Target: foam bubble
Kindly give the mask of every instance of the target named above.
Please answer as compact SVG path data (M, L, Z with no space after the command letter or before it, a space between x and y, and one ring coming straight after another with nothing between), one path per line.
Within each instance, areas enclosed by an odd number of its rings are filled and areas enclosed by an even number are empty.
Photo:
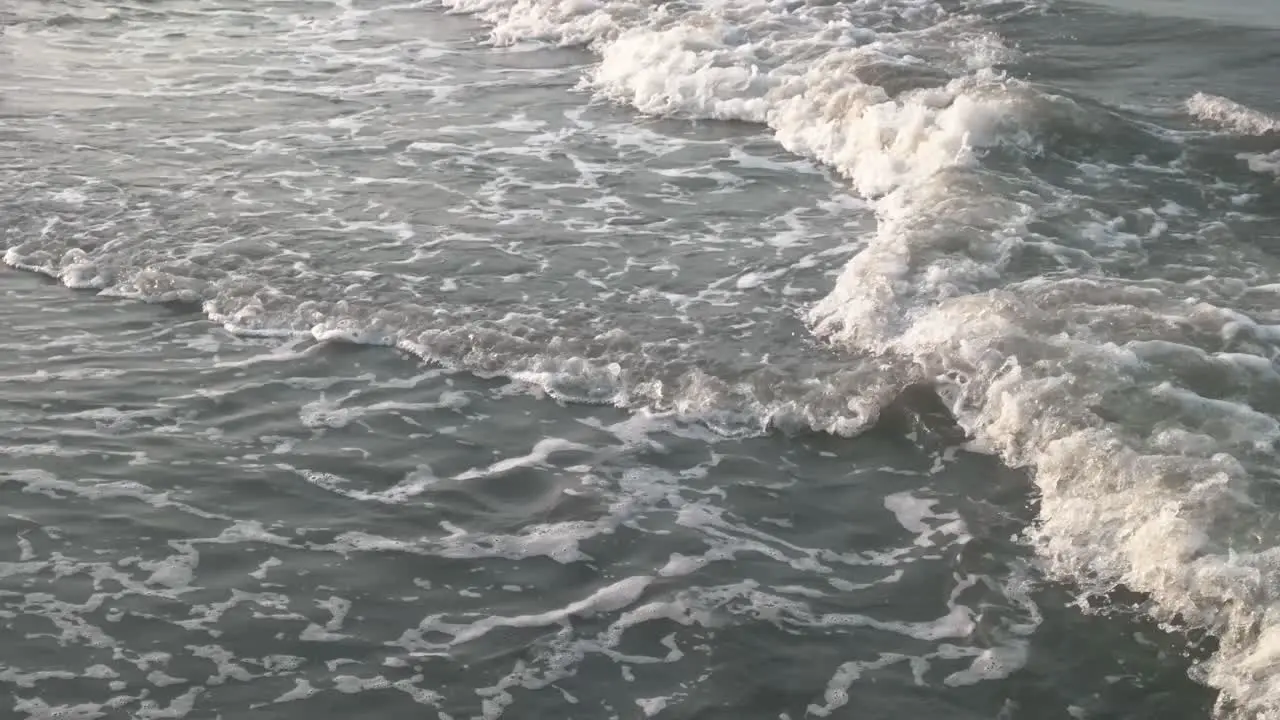
M481 12L499 39L536 37L592 44L603 60L589 81L600 93L646 112L766 122L788 149L835 166L874 207L880 224L868 246L848 263L835 288L809 315L816 334L861 353L902 357L940 380L954 411L982 445L1014 464L1034 467L1044 502L1034 536L1056 572L1078 581L1123 582L1151 594L1161 615L1194 618L1223 634L1224 647L1210 665L1210 681L1236 699L1269 708L1280 695L1239 668L1268 663L1271 632L1256 599L1273 594L1261 577L1229 573L1250 555L1223 547L1229 517L1248 507L1248 472L1228 452L1266 453L1276 437L1276 420L1235 400L1205 397L1143 367L1098 317L1145 334L1182 339L1181 324L1227 335L1245 327L1259 343L1275 342L1255 322L1183 291L1159 296L1118 281L1075 283L1041 279L1021 284L1003 277L1006 261L1021 246L1037 207L992 190L1010 182L983 171L985 151L1008 147L1033 155L1041 150L1034 124L1057 116L1077 121L1084 114L1066 99L1050 97L987 71L982 52L966 53L964 70L945 82L900 91L861 79L895 63L892 32L878 35L879 47L842 46L813 31L803 36L818 59L788 64L785 34L770 36L768 8L753 7L753 20L727 9L649 21L618 13L619 4L575 12L537 3L493 3ZM1187 102L1190 113L1238 133L1263 134L1276 131L1275 120L1227 99L1201 94ZM954 684L1003 673L1022 662L1018 644L977 657L969 669L949 676ZM1112 223L1082 235L1100 253L1122 253L1133 244ZM771 44L768 57L745 39L748 27ZM686 557L673 557L664 572L678 574L694 567ZM960 616L924 634L964 632ZM1194 438L1199 452L1184 456L1174 437ZM1138 393L1142 402L1125 407L1108 399ZM923 529L905 504L899 510L906 526ZM953 227L977 227L981 232L956 238ZM1265 156L1251 156L1253 170L1269 169ZM1066 200L1061 190L1039 187L1058 203Z
M1245 153L1238 157L1246 161L1248 167L1255 172L1273 175L1280 181L1280 149L1269 153Z
M206 231L189 257L174 258L171 240L121 251L114 235L157 228L155 221L112 227L108 238L55 235L56 219L5 250L5 262L77 286L150 301L192 303L237 333L385 345L480 374L508 374L558 399L655 408L697 416L727 435L802 426L842 434L859 433L908 382L931 381L978 445L1036 473L1042 515L1030 535L1055 573L1105 590L1120 582L1151 595L1158 615L1201 623L1223 639L1206 677L1234 700L1264 708L1280 707L1280 688L1260 676L1278 656L1270 569L1276 545L1252 500L1254 468L1270 463L1278 425L1265 409L1268 386L1257 369L1275 354L1278 331L1223 284L1210 282L1206 266L1178 266L1167 277L1148 272L1165 238L1210 255L1231 241L1224 226L1193 228L1194 211L1170 201L1139 230L1027 169L1051 160L1054 137L1093 132L1099 123L1077 104L991 69L1011 52L977 20L930 2L673 4L523 0L452 0L446 4L492 23L495 43L537 40L588 45L602 58L583 81L598 94L659 115L761 122L789 150L834 168L864 198L877 224L807 319L816 335L839 347L850 368L792 381L777 370L744 379L684 361L687 347L630 337L624 329L587 327L588 338L565 337L558 320L586 315L579 307L542 316L524 310L493 318L480 308L491 300L474 276L437 279L458 301L443 309L419 293L422 277L368 270L322 272L309 253L331 235L246 246L230 230L177 224L175 232ZM308 549L336 552L415 552L455 558L586 560L580 544L668 497L675 479L631 476L604 521L545 523L511 535L444 527L444 536L406 539L353 531ZM802 548L734 524L708 502L673 502L675 527L706 539L704 554L671 555L658 574L674 578L749 551L805 572L899 564L909 552L846 554ZM973 617L955 603L934 622L888 623L852 613L812 613L800 602L742 586L725 592L760 617L818 626L872 627L931 642L963 636L973 630ZM620 610L640 600L652 582L644 575L547 613L440 624L460 643L501 627L543 627L582 613ZM158 491L128 483L64 480L47 473L7 470L0 479L55 498L126 498L211 519ZM702 294L644 287L633 293L638 306L719 307L730 293L765 293L789 272L739 266ZM1192 115L1238 134L1274 133L1274 119L1223 98L1198 94L1187 103ZM922 544L964 536L914 494L895 494L886 506ZM189 544L167 559L144 561L147 591L172 597L191 588L199 556ZM544 219L526 207L490 214L502 194L530 184L503 167L465 210L515 227ZM253 178L296 190L287 202L312 208L338 206L333 186L313 181L331 169L305 168ZM338 475L305 471L317 486L361 500L401 503L435 481L425 473L383 494L354 490ZM361 114L297 129L305 141L327 147L364 136L375 118ZM317 430L340 429L381 408L348 406L346 399L309 405L302 419ZM1023 661L1015 642L972 659L952 682L999 676ZM547 439L526 455L468 471L456 479L474 480L537 465L571 446ZM497 281L534 285L545 261L511 252L483 267ZM370 216L335 230L406 241L415 230L394 218ZM1062 171L1095 187L1135 181L1096 158ZM437 243L464 257L482 243L459 232L415 247L413 260L439 259ZM301 20L291 43L353 36L341 21ZM702 168L655 173L668 182L738 183L737 171ZM213 542L292 543L247 521L234 524ZM864 665L842 665L816 715L836 710ZM220 647L195 648L217 666L216 682L253 676ZM283 153L277 143L236 142L212 134L189 143L264 155ZM513 685L536 680L516 671L486 695L485 716L501 714ZM362 98L409 81L380 67L377 81L341 91ZM568 172L575 190L602 184L597 170L578 160ZM64 636L110 646L115 641L96 628L66 625ZM402 159L456 151L461 144L418 142ZM640 609L692 621L692 601ZM540 132L539 123L517 116L491 125L512 132ZM1204 368L1233 380L1230 394L1195 380ZM502 153L549 154L550 135ZM1274 152L1245 158L1255 172L1273 172ZM413 179L356 177L352 183L389 188ZM785 250L805 235L791 226L769 246ZM668 142L640 132L618 141L624 147ZM0 565L0 574L34 572L44 561ZM684 314L665 318L707 329L719 321ZM326 639L342 626L334 609L335 624L302 631ZM191 90L213 96L249 88L238 84ZM299 343L257 362L298 358ZM109 413L83 419L127 425L128 417ZM150 716L183 712L177 700L169 709L147 706ZM210 619L244 597L204 609ZM683 242L725 242L708 231ZM182 216L212 212L193 201ZM593 276L587 284L608 292L612 285ZM1040 228L1065 216L1051 238ZM1155 177L1170 169L1133 165ZM837 256L813 253L810 267ZM675 192L673 203L704 199ZM200 187L173 194L192 201Z
M1203 93L1196 93L1186 101L1187 111L1195 117L1207 123L1213 124L1232 132L1247 135L1261 135L1280 132L1280 120L1224 97Z

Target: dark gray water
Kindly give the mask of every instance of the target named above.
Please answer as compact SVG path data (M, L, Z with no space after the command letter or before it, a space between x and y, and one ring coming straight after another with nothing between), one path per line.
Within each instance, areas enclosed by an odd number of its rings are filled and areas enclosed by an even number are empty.
M926 453L898 433L878 430L851 441L820 434L723 440L697 425L532 398L510 383L435 369L376 347L243 340L178 310L80 295L38 279L3 274L6 343L1 378L6 512L0 532L11 539L1 570L5 627L0 660L16 717L382 717L441 712L453 717L548 716L798 717L832 711L955 717L1192 716L1206 713L1210 697L1186 679L1181 640L1140 624L1081 617L1062 590L1039 581L1029 551L1010 539L1029 519L1027 479L987 457L960 452Z
M13 539L0 564L0 717L646 717L1267 718L1280 711L1276 476L1280 175L1280 101L1273 95L1280 17L1263 5L963 3L885 0L839 3L453 2L16 2L0 12L0 213L7 271L0 273L0 534Z

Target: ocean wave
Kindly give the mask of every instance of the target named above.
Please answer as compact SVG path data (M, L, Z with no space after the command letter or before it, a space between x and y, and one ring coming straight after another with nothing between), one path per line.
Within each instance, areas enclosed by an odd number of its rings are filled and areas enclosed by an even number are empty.
M962 425L985 447L1014 465L1032 467L1041 497L1040 518L1028 534L1055 573L1094 591L1124 585L1150 595L1156 615L1214 630L1222 646L1200 672L1222 694L1221 712L1280 713L1280 686L1266 678L1280 650L1280 625L1272 609L1280 598L1272 559L1279 550L1256 502L1255 474L1273 459L1277 420L1222 387L1241 388L1246 399L1275 383L1276 329L1232 308L1231 297L1153 278L1141 283L1106 274L1018 279L1011 268L1043 209L1068 196L1060 187L1028 200L1033 182L992 171L982 160L990 150L1008 146L1034 157L1045 138L1033 126L1042 106L1070 103L998 75L991 59L1008 52L992 34L929 2L855 4L843 26L822 11L772 3L709 4L685 11L658 11L652 20L635 4L613 3L576 14L560 3L488 2L481 8L463 0L448 4L494 23L496 41L532 38L591 45L603 58L588 83L603 95L651 113L767 123L786 148L837 168L859 194L874 199L879 226L867 247L850 261L831 293L813 308L808 317L816 335L864 356L902 358L936 382ZM1239 133L1274 132L1275 120L1221 98L1199 94L1187 104L1193 115ZM1210 365L1229 382L1190 388L1187 355L1191 364ZM1105 240L1079 251L1106 254ZM913 65L930 53L928 68L913 72Z
M1107 122L1067 97L999 72L1015 55L986 21L929 0L876 0L838 5L774 0L692 3L445 0L446 7L487 21L495 44L537 41L588 47L601 58L582 81L595 94L655 115L740 121L769 127L782 147L835 169L873 209L877 225L804 320L828 347L794 363L764 361L748 374L725 372L677 344L630 337L615 323L566 337L550 320L459 305L446 309L421 305L408 281L389 275L329 277L282 259L281 276L265 280L247 271L253 258L200 257L173 264L162 250L132 257L110 246L89 251L32 240L8 248L5 263L54 276L67 285L152 301L199 303L209 318L245 334L306 334L317 339L392 346L442 364L517 378L557 399L649 408L696 417L727 435L809 428L848 436L867 429L908 387L931 384L974 444L1034 473L1041 500L1039 519L1027 533L1051 572L1094 593L1125 586L1149 595L1155 615L1212 630L1222 640L1217 654L1200 669L1206 682L1223 691L1222 712L1280 713L1280 684L1268 676L1280 653L1275 537L1257 495L1280 435L1271 398L1280 382L1272 360L1280 349L1280 319L1252 313L1246 301L1260 283L1246 271L1219 278L1231 249L1220 222L1193 217L1178 206L1115 210L1106 190L1136 184L1126 169L1061 157L1060 137L1098 137ZM1245 133L1272 132L1267 118L1220 98L1198 96L1187 106L1197 117ZM1149 263L1164 242L1179 243L1179 264ZM362 302L349 301L343 283L360 286Z
M1203 93L1196 93L1186 101L1187 111L1199 120L1218 126L1229 131L1245 135L1263 135L1280 132L1280 120L1260 111L1221 96Z

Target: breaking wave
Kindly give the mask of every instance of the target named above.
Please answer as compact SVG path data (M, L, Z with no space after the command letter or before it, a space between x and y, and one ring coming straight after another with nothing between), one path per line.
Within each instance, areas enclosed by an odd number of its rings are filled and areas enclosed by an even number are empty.
M478 303L449 312L413 305L406 281L393 277L325 279L286 271L264 280L229 260L176 268L159 251L132 257L107 244L87 250L24 237L3 256L9 265L48 274L68 285L150 300L199 303L209 317L245 334L308 333L318 339L391 345L434 361L524 380L559 398L697 415L724 432L758 432L771 426L857 434L909 384L931 382L976 446L1033 471L1041 501L1038 522L1027 533L1052 573L1097 594L1123 586L1145 593L1156 617L1213 631L1221 648L1196 671L1222 694L1221 713L1280 715L1280 682L1272 672L1280 657L1280 548L1265 496L1280 430L1280 378L1273 361L1280 343L1270 266L1214 214L1240 195L1227 188L1207 206L1189 207L1202 178L1187 167L1180 139L1145 133L1106 110L1000 71L1019 54L999 37L992 14L1024 10L910 0L874 0L841 4L764 0L651 3L642 1L446 0L446 7L484 19L498 45L535 41L590 48L600 59L583 77L583 89L651 115L765 124L785 149L835 169L874 212L875 227L804 321L830 352L805 365L765 366L740 376L723 373L671 344L631 344L611 329L566 338L547 323L514 314L494 318ZM1191 115L1229 131L1257 135L1276 131L1275 120L1219 97L1198 94L1186 104ZM300 287L340 281L372 287L384 302L351 303L337 293L302 302ZM1119 164L1090 152L1118 131L1143 136L1144 151ZM1167 193L1163 199L1132 194L1140 186Z

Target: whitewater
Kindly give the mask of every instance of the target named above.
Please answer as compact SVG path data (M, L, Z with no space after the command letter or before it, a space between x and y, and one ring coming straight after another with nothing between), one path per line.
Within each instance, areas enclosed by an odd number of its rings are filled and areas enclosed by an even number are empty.
M1207 683L1222 690L1222 708L1236 704L1267 717L1280 712L1280 686L1269 676L1278 656L1276 541L1255 487L1272 455L1280 426L1263 397L1280 379L1274 364L1280 325L1249 296L1272 293L1264 265L1243 276L1189 278L1181 267L1164 276L1125 217L1101 219L1106 207L1071 190L1071 174L1096 175L1099 162L1076 159L1070 143L1119 129L1115 117L994 69L1012 52L984 20L982 3L950 8L936 3L870 2L812 8L794 3L710 3L699 7L462 2L448 4L492 23L495 43L535 40L589 45L602 59L584 82L601 95L648 113L768 124L784 148L834 167L875 208L876 231L807 316L815 334L866 358L886 358L873 384L848 402L855 419L874 414L889 393L919 376L933 384L977 444L1015 466L1031 466L1042 502L1029 538L1054 573L1100 595L1122 586L1150 595L1156 617L1209 629L1223 644L1201 671ZM1246 136L1280 132L1280 121L1223 98L1197 93L1186 101L1187 112L1211 126ZM1034 229L1037 222L1076 217L1078 227L1050 239ZM1167 233L1166 208L1149 208L1149 239ZM1157 266L1128 278L1106 271L1125 262ZM1058 160L1060 178L1028 170ZM999 5L1000 15L1047 10ZM1176 146L1184 139L1167 130L1157 139ZM1254 155L1250 169L1269 169ZM1231 249L1209 246L1210 257Z
M916 440L989 455L1030 478L1034 513L1017 538L1046 578L1064 583L1086 611L1149 618L1171 632L1214 638L1188 672L1215 693L1219 718L1280 718L1280 497L1274 492L1280 423L1280 290L1275 224L1280 208L1280 118L1272 98L1235 100L1194 72L1127 81L1105 74L1139 61L1116 57L1093 73L1080 50L1099 11L1083 5L1034 2L723 0L454 0L393 4L349 2L268 14L279 29L255 48L250 9L225 11L218 31L185 25L181 42L134 17L118 39L101 39L115 16L66 21L105 46L121 118L76 126L90 80L29 113L22 101L60 71L39 10L7 26L14 68L0 78L32 154L3 168L5 192L46 194L7 213L4 262L80 290L194 310L242 341L282 343L270 363L306 358L305 342L391 346L433 367L511 381L546 402L625 408L634 423L693 423L710 443L819 433L844 441L878 429L902 411L904 391L930 387L947 419L914 424ZM563 95L566 130L522 114L487 124L484 113L424 132L387 118L388 97L425 92L424 109L466 102L466 88L439 71L464 43L421 45L413 19L458 14L484 23L466 46L518 58L541 52L590 52L508 68L496 85L520 111L522 84ZM505 629L552 626L633 606L610 632L620 633L648 612L684 625L700 623L695 605L636 605L656 580L640 573L552 610L515 609L462 623L433 616L402 639L407 650L432 656ZM413 182L425 214L447 213L443 197L492 224L433 229L347 187L390 193ZM453 476L460 484L590 449L582 442L555 439ZM306 480L353 501L400 504L431 488L435 471L378 491L352 490L321 467ZM635 117L592 161L566 143L601 126L585 109L605 106ZM564 177L464 176L491 157L557 163ZM281 110L294 96L364 104L350 115L298 119ZM1017 641L973 664L974 677L1005 678L1025 662ZM784 182L744 201L754 171L773 173L825 197L799 206ZM1194 32L1166 19L1146 37L1156 64ZM154 103L180 101L194 107L168 138L129 135L168 126L151 115ZM875 663L841 668L816 716L838 711L849 687ZM451 557L503 555L505 545L443 541L420 552ZM601 158L642 153L655 172L648 190ZM319 400L301 415L308 428L343 428L358 421ZM892 628L925 640L964 635L955 606L935 625ZM578 543L605 530L575 524L550 552L562 563L583 560ZM687 226L667 208L642 208L644 193L708 213ZM683 577L716 560L673 556L653 577ZM487 126L528 138L515 150L467 133ZM625 503L656 502L676 481L669 477L653 488L628 490ZM907 527L930 512L902 499L884 502ZM360 169L358 153L398 152L395 168ZM583 246L557 245L555 232L590 228ZM157 154L128 162L109 157L143 142ZM346 235L378 240L333 261ZM829 619L803 608L777 611L821 627ZM773 147L723 139L744 126ZM218 97L257 98L235 111L219 108ZM287 225L302 216L308 240L295 242ZM748 242L745 227L769 225L766 239ZM93 153L96 170L79 173L77 154ZM693 127L703 134L683 145L668 138ZM297 64L277 67L271 53L296 53ZM767 205L769 215L735 224L753 208ZM568 214L576 199L601 218ZM400 44L360 46L372 33ZM129 64L149 54L182 62ZM359 79L337 88L337 72Z

